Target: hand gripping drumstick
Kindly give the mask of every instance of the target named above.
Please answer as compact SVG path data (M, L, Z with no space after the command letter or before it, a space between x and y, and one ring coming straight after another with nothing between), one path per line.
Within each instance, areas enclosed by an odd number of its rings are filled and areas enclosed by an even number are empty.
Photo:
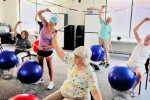
M67 27L68 26L70 25L67 25L55 31L56 32L61 30Z

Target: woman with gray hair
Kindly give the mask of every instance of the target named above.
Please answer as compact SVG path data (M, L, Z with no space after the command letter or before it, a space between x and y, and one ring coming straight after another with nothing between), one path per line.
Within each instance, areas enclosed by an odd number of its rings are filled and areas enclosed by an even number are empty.
M54 48L55 49L58 56L61 60L67 64L71 65L70 66L68 71L67 78L64 82L60 89L43 99L44 100L90 100L90 91L95 100L102 100L101 94L99 90L97 79L94 71L90 65L91 51L91 50L83 46L81 46L75 49L73 54L75 55L73 56L67 53L60 47L58 42L57 39L57 33L55 33L54 35L53 33L53 38L52 40Z

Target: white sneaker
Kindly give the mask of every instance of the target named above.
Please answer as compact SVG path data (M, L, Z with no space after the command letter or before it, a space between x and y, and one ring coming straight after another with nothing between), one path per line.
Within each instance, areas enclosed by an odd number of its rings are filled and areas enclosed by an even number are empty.
M44 82L43 78L38 81L32 84L36 84L34 85L39 84Z
M47 88L49 90L53 89L54 87L54 83L52 82L50 82Z

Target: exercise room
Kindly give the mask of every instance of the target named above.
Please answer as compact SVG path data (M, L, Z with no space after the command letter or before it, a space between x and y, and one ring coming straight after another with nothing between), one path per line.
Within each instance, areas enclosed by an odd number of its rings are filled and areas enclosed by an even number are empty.
M150 54L150 0L0 0L0 100L150 100Z

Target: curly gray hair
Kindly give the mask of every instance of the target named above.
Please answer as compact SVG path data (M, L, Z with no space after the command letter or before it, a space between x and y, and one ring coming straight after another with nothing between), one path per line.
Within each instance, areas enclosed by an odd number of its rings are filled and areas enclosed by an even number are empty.
M74 54L82 58L83 58L83 62L86 66L87 65L90 63L90 59L92 55L92 53L90 49L83 46L81 46L79 47L74 50Z

